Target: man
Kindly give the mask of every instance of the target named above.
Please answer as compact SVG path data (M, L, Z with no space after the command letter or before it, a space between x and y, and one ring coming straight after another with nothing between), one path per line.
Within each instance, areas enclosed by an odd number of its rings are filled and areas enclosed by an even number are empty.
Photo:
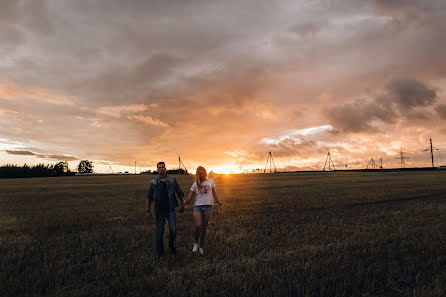
M183 213L184 209L184 201L183 199L184 195L175 178L167 176L165 164L164 162L158 162L157 166L157 170L159 174L159 178L151 180L149 190L147 194L147 199L146 203L147 211L147 218L152 220L151 207L152 201L155 200L155 208L154 206L156 221L156 243L158 256L160 257L164 255L164 249L163 238L165 221L167 219L169 227L169 247L174 256L177 252L174 243L176 235L176 216L175 209L178 205L175 192L181 203L180 213Z

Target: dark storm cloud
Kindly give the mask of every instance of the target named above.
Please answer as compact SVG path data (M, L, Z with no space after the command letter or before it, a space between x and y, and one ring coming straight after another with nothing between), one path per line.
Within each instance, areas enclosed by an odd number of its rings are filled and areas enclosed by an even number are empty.
M418 80L407 78L397 78L389 81L385 86L383 92L369 99L358 99L352 102L336 105L329 109L325 109L325 113L331 122L335 127L347 132L375 132L380 131L379 124L395 124L399 118L403 118L409 121L414 119L418 123L430 120L430 112L423 111L415 109L434 105L437 95L435 89Z
M419 126L430 125L428 124L435 120L435 114L428 110L424 109L419 109L421 110L412 110L401 114L401 118L404 119L405 122L407 126Z
M25 156L36 155L35 153L28 151L19 151L21 150L14 151L10 150L6 150L4 151L8 153L8 154L17 155L21 155Z
M321 31L323 25L321 24L309 22L307 23L296 24L289 29L290 32L298 34L304 38L313 36L314 35Z
M418 81L414 79L406 78L400 78L391 80L386 86L387 95L391 101L395 103L399 107L405 110L408 110L420 106L427 106L431 105L435 102L437 95L436 91L422 82Z
M52 27L50 19L50 11L46 0L32 0L18 1L0 0L0 23L4 26L9 26L18 29L23 32L30 31L47 34L52 31ZM23 33L17 33L20 35Z
M173 74L176 68L181 67L182 59L176 56L165 53L159 53L151 56L142 63L134 67L124 66L110 70L98 75L96 78L89 80L89 82L84 82L78 85L78 90L82 92L83 90L93 95L96 100L109 103L130 102L137 102L157 89L157 85L162 85L164 81L169 79Z
M446 104L441 104L439 105L435 108L435 109L437 113L440 118L446 120Z
M281 157L297 156L304 158L312 155L316 153L322 153L327 149L317 145L315 141L301 139L300 143L295 140L291 139L286 139L275 145L270 145L270 149L274 151L274 156Z
M17 45L25 42L25 36L24 32L11 23L16 17L18 17L19 12L16 1L1 0L0 3L0 40L2 40L0 47L0 54L4 51L12 50Z
M262 150L256 153L259 159L263 158L265 151L270 150L273 152L274 156L279 158L296 157L303 159L314 156L320 156L327 153L329 151L334 149L340 152L345 152L345 149L336 145L332 145L330 146L319 143L316 139L325 139L326 134L323 133L313 137L315 139L310 139L311 137L300 136L299 139L287 138L282 140L277 143L273 144L262 144Z
M373 100L358 99L353 102L335 106L330 109L325 111L333 126L347 132L377 131L377 128L373 124L374 121L379 121L386 124L392 124L396 122L396 114L391 105L384 102Z
M446 3L442 0L431 0L427 1L411 0L374 0L373 3L376 8L381 11L386 12L407 12L407 10L416 10L420 11L433 13L446 10Z
M6 153L14 155L31 156L36 156L37 158L54 160L59 161L59 160L70 161L78 160L79 158L69 155L46 154L36 153L30 151L16 150L5 150Z
M26 45L28 37L30 34L35 36L40 34L47 35L52 31L52 26L50 22L48 6L45 0L32 0L18 1L0 0L0 54L4 59L2 60L10 64L11 60L7 58L13 53L18 51L19 48ZM2 64L0 60L0 65Z

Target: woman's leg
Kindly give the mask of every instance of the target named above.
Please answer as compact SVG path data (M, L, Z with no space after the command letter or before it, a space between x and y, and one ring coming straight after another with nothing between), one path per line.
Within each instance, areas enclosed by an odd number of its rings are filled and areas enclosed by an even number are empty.
M204 247L205 238L208 224L211 217L212 216L202 216L202 224L200 237L200 241L199 245L200 247Z
M202 216L200 212L195 212L194 210L194 214L195 230L195 243L198 243L199 241L201 231L202 227Z

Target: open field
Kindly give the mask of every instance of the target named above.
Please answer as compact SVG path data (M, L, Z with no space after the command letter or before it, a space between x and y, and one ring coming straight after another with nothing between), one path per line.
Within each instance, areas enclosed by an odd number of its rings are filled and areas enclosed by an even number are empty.
M155 249L155 224L145 219L145 196L149 180L155 176L96 176L0 180L0 296L9 296L255 296L446 296L446 171L426 172L345 172L214 176L218 191L225 205L223 214L216 211L209 224L207 245L204 256L192 255L193 229L192 205L188 205L184 214L177 213L178 236L176 241L179 254L176 258L168 254L166 233L166 259L158 262ZM186 195L192 182L193 176L176 176Z

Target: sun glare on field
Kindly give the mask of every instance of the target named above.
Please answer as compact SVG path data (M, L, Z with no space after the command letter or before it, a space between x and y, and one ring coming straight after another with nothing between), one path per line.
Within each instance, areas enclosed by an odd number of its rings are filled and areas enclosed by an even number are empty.
M220 166L214 167L211 169L214 173L221 174L236 174L243 173L243 171L241 169L234 165L223 165L225 166Z

